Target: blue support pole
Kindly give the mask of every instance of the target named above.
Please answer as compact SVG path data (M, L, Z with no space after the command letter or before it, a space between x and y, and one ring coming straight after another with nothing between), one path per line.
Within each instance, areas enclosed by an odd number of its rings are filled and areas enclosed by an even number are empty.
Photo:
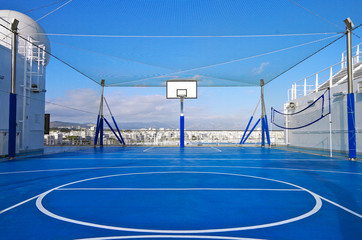
M103 116L101 116L100 121L100 146L103 147Z
M265 144L265 123L264 119L265 120L263 116L261 119L261 124L262 128L261 133L261 146L263 146L264 148Z
M19 22L17 19L13 19L11 26L12 35L11 44L11 86L9 98L9 122L8 145L8 158L11 159L15 158L16 152L16 124L17 126L16 119L17 104L16 87L16 67L17 45L17 37L18 31L17 27Z
M265 129L268 145L269 143L269 147L271 145L270 140L269 129L268 124L267 115L265 115Z
M184 117L182 114L180 117L180 147L183 148L184 148Z
M118 132L121 139L121 144L125 145L125 142L121 134L117 124L113 116L112 115L112 119Z
M248 130L253 118L253 116L252 116L249 121L243 135L241 140L239 144L243 144L242 143L247 131Z
M246 138L244 140L242 144L244 144L253 131L259 123L260 121L260 117L258 120L250 131Z
M120 143L120 144L124 144L123 143L120 138L119 138L114 130L106 119L105 117L104 120L113 133L116 137Z
M347 47L347 69L348 83L347 106L348 131L349 158L351 160L356 160L356 140L355 117L355 103L353 87L353 71L352 48L352 32L354 25L349 17L343 21L346 25Z
M98 145L97 144L99 132L100 117L100 115L98 115L97 120L96 131L94 141L94 146Z
M356 159L356 142L355 123L355 104L354 93L348 93L347 96L347 107L348 127L348 134L349 154L349 159Z
M10 93L9 104L9 127L8 146L8 157L11 159L15 157L16 153L16 105L17 103L16 94L12 93Z

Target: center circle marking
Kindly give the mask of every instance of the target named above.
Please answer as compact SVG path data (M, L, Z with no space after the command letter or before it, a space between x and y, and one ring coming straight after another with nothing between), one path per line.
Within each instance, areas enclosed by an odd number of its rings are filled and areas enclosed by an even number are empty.
M282 225L301 220L310 216L319 211L322 206L322 201L318 195L309 190L294 184L278 180L249 175L237 174L232 173L212 172L183 171L182 171L169 171L165 172L152 172L130 173L110 175L103 176L85 179L65 184L49 190L39 195L36 202L37 208L44 214L56 219L75 224L105 229L122 231L155 233L184 234L209 233L225 232L258 229ZM315 200L315 206L308 212L299 216L280 221L264 224L250 226L226 228L214 229L190 230L169 230L149 229L131 228L111 226L87 222L68 218L54 214L45 208L42 203L43 199L49 194L54 191L64 187L83 182L107 178L123 176L142 175L146 175L149 174L210 174L232 176L245 177L281 183L300 189L312 195Z

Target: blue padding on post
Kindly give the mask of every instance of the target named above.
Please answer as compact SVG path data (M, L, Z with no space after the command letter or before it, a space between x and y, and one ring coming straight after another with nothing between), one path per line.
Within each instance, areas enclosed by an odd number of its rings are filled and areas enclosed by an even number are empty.
M347 107L348 127L348 136L349 154L349 158L356 158L356 146L355 119L355 107L354 94L352 93L348 93L347 96Z
M268 124L267 115L265 115L265 131L267 139L268 144L270 145L270 138Z
M94 141L94 145L97 145L98 138L99 132L99 127L100 119L100 115L98 115L97 120L96 131Z
M249 121L243 135L241 140L239 144L242 144L243 141L247 131L248 130L253 118L253 116L252 116Z
M103 117L101 117L100 120L100 125L99 123L100 127L100 146L103 146Z
M112 115L112 119L118 132L121 139L121 144L125 145L125 142L121 134L117 124L113 116Z
M184 116L180 116L180 147L183 148L184 146Z
M250 131L246 138L244 140L242 144L244 144L253 131L259 123L260 121L260 117L258 120Z
M17 103L16 94L10 93L9 102L9 126L8 145L8 157L10 158L14 158L16 154L16 107Z
M113 133L116 137L120 143L120 144L124 144L123 143L120 138L119 138L114 130L106 119L105 117L104 120Z

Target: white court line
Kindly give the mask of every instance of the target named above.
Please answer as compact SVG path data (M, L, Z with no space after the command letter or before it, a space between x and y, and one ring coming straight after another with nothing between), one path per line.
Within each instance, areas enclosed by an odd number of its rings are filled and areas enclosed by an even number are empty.
M233 161L307 161L332 162L336 162L338 161L347 162L347 160L341 159L308 159L304 158L298 159L289 159L271 158L267 159L249 158L221 158L213 159L207 158L177 157L162 159L153 159L156 157L154 156L150 157L129 157L115 158L117 157L111 158L101 158L101 160L115 160L119 161L140 160L144 160L165 161L180 160L180 159L184 160L193 161L226 161L224 160ZM100 158L44 158L42 159L37 159L34 161L42 161L69 160L73 161L76 160L100 160ZM174 154L169 155L174 157Z
M354 174L356 174L361 175L362 173L343 172L331 171L316 170L300 169L277 168L254 167L250 167L230 166L189 166L189 168L208 168L206 167L213 168L242 168L263 169L280 170L307 171L324 172L331 173ZM44 170L26 171L14 172L0 173L1 174L27 173L49 171L66 171L90 169L102 169L117 168L115 169L122 168L168 168L172 167L177 168L182 166L139 166L137 167L108 167L84 168L62 169ZM346 211L362 219L362 215L355 212L326 198L322 197L318 195L320 198ZM38 195L33 197L16 204L5 209L0 211L0 214L4 213L15 208L24 204L34 199L39 197L41 194ZM53 190L62 190L57 188Z
M319 195L318 195L320 198L340 208L360 218L362 218L362 215L355 212L349 209L338 204L334 202Z
M4 172L0 173L0 175L18 174L25 173L51 172L62 171L67 171L88 170L111 169L121 169L154 168L223 168L246 169L259 169L276 170L299 171L319 172L328 173L347 174L358 175L362 175L362 173L335 171L326 170L310 169L283 168L261 167L234 166L204 166L200 165L196 166L195 165L189 166L188 165L182 166L178 166L170 165L172 166L164 165L162 166L133 166L111 167L99 167L77 168L54 169L34 170L20 171L8 172Z
M148 148L142 151L145 152L146 152L154 148L155 147L152 147Z
M39 197L40 195L40 194L38 195L23 201L19 203L5 209L0 211L0 214L4 213L10 210L26 203Z
M77 240L103 240L124 239L145 239L160 238L164 238L171 239L169 238L184 239L211 239L232 240L264 240L266 239L246 238L232 237L216 236L212 236L192 235L137 235L135 236L122 236L102 237L90 238L74 239Z
M213 149L214 149L219 152L221 152L223 151L215 147L210 147Z
M208 233L239 231L257 229L277 226L282 225L301 220L308 217L313 215L319 211L322 206L322 202L318 195L314 193L309 190L294 184L278 180L248 175L236 174L230 173L210 172L206 172L174 171L169 171L165 172L149 172L118 174L96 177L85 179L64 184L49 190L41 194L36 201L36 205L39 210L46 215L53 218L63 221L75 224L92 227L105 229L122 231L141 232L154 233L177 234L185 234ZM189 230L170 230L142 229L121 227L111 226L76 220L57 215L51 212L44 207L42 203L44 197L53 191L73 184L80 183L88 181L101 179L114 177L151 174L212 174L243 177L247 177L281 183L298 188L312 195L315 200L315 206L308 212L299 216L284 220L270 223L257 225L241 227L237 227L217 229Z
M73 191L71 190L80 191L84 191L82 190L91 191L305 191L301 189L267 189L247 188L60 188L55 190L60 191Z

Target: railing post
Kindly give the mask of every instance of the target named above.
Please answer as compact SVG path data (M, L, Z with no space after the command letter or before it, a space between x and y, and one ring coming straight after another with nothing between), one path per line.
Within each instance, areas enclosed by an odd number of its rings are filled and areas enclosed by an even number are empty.
M290 98L290 92L291 92L289 88L288 90L288 101L292 100Z
M342 69L346 66L343 65L345 65L344 58L344 52L342 53L341 62L341 67Z
M333 76L333 67L331 67L330 70L329 85L330 89L331 89L333 84L332 80Z
M296 83L293 84L292 93L292 100L296 99Z
M308 95L307 94L306 83L306 77L304 80L304 96Z
M359 56L360 58L359 54L360 50L359 51L360 44L358 44L356 50L356 57L355 55L356 59L356 62L354 63L359 63Z
M315 91L318 92L319 84L318 74L316 74L315 85Z

